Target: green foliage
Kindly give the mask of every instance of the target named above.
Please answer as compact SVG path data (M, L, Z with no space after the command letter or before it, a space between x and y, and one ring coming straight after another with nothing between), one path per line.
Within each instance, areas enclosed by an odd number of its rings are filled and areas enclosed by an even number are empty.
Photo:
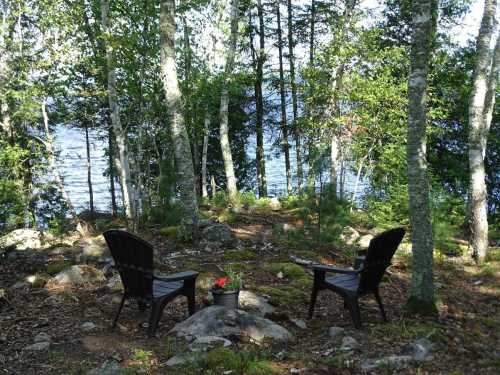
M160 234L161 234L168 237L176 237L178 234L180 227L178 226L168 226L160 229Z
M60 261L53 263L49 263L46 268L46 273L52 276L53 276L71 266L71 262L69 261Z
M309 277L308 275L302 267L296 264L292 263L271 263L264 266L265 269L269 272L271 272L276 275L277 273L281 272L284 277L294 280L299 280L304 278Z

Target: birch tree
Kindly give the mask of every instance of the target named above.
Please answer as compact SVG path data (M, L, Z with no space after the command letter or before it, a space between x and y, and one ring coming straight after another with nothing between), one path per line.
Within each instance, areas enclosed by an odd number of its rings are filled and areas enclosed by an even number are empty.
M413 258L412 263L412 276L408 308L412 311L426 313L434 313L436 309L434 299L433 270L433 238L429 200L429 186L427 174L426 139L427 113L427 89L429 62L433 44L437 17L437 0L412 1L412 36L410 62L410 73L408 83L408 127L407 156L409 203L409 210Z
M196 234L197 228L197 209L196 182L189 139L183 116L181 92L179 87L176 64L175 63L175 32L176 28L175 17L175 0L162 0L160 4L160 31L161 43L160 41L161 79L166 99L166 102L170 117L170 122L177 176L177 182L180 194L180 199L183 209L182 225L186 236L190 237Z
M221 94L220 111L219 115L220 119L220 126L219 131L221 148L225 171L227 188L230 198L235 199L238 192L236 184L236 180L229 138L228 110L229 100L229 84L234 65L238 34L238 12L238 0L231 0L230 11L230 31L229 44L226 57Z
M486 190L484 159L486 152L486 146L489 127L494 100L494 94L496 87L496 56L492 62L490 46L494 32L495 20L496 0L485 0L484 11L480 28L476 43L476 58L473 79L473 86L469 104L469 134L468 138L469 146L469 168L470 172L469 193L469 198L471 238L471 243L473 254L477 262L481 263L485 258L488 247L487 188Z
M121 124L120 115L120 108L117 100L116 81L116 73L114 63L113 48L110 39L111 35L109 17L109 0L101 0L101 23L105 46L107 71L107 88L110 116L116 143L118 154L116 159L123 196L123 201L127 220L131 220L135 217L134 210L134 197L129 160L126 133Z

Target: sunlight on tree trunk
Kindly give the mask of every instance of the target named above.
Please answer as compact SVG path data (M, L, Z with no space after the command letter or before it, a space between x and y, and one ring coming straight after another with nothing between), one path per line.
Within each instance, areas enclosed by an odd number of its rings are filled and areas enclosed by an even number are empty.
M494 102L493 95L496 85L492 87L488 96L488 89L492 82L496 82L496 77L489 78L489 73L495 74L495 68L491 64L490 44L494 31L496 0L486 0L482 21L476 44L476 59L473 80L473 86L469 106L469 167L470 173L469 196L471 239L470 241L474 258L479 263L483 262L488 250L487 192L486 187L484 162L489 124L491 122L490 109ZM486 104L487 97L490 102Z
M184 229L184 234L189 238L195 235L197 231L198 215L196 191L196 183L190 146L187 130L185 126L182 108L182 100L178 82L177 71L175 61L175 0L162 0L160 4L161 60L161 78L166 99L166 103L170 116L170 122L172 138L174 146L174 152L177 175L177 184L179 188L180 196L180 201L183 207L183 212L182 225Z

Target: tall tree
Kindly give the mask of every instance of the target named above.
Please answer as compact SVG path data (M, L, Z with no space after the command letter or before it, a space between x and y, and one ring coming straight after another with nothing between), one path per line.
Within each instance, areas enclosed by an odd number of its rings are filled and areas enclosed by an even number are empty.
M259 49L257 54L255 88L256 110L256 139L257 143L256 148L257 180L259 196L263 197L267 196L267 188L265 168L264 142L263 121L263 114L264 110L263 105L263 93L262 89L263 79L263 68L266 57L265 50L264 19L262 2L261 0L257 0L257 8L259 24Z
M469 196L471 239L472 250L477 262L481 263L485 258L488 246L487 191L486 187L484 162L490 118L489 112L492 106L496 85L495 68L492 64L490 46L494 31L495 22L496 0L485 0L484 11L480 28L476 43L476 58L473 79L473 86L469 104L469 167L470 173ZM487 94L490 87L490 95ZM486 104L487 96L489 103Z
M167 106L170 116L170 121L171 131L174 148L174 152L177 175L177 179L183 211L182 225L186 236L190 237L196 234L197 228L197 209L196 182L189 139L183 116L181 92L179 86L175 58L175 32L176 28L175 17L175 0L162 0L160 4L160 33L161 40L160 45L161 73L161 78L166 99Z
M110 115L118 153L117 163L121 186L123 193L123 201L127 220L134 220L134 197L129 160L126 130L122 127L120 117L120 108L118 102L116 86L117 81L114 60L109 17L109 0L101 0L101 23L105 46L107 71L108 96Z
M303 175L301 145L301 133L298 124L298 110L297 93L295 71L294 43L293 32L293 17L292 0L287 0L288 32L289 66L290 64L290 80L292 100L292 126L294 133L297 169L297 188L299 192L302 190Z
M408 125L407 158L410 220L413 258L412 276L408 308L412 311L426 313L436 313L434 295L433 272L433 238L429 200L429 186L427 174L426 140L427 114L427 85L430 55L432 50L437 20L437 0L412 1L412 32L410 72L408 83Z
M220 129L219 127L220 142L226 178L226 183L228 192L231 199L235 199L238 192L236 184L236 180L229 138L228 110L229 100L229 85L234 66L238 34L238 25L239 15L238 0L231 0L230 11L230 30L229 43L226 57L221 94L220 111Z
M279 79L280 99L281 121L282 142L285 158L286 185L288 194L292 193L292 181L289 150L288 133L287 125L286 102L283 61L283 46L281 22L280 4L278 1L276 7L278 38L279 66Z

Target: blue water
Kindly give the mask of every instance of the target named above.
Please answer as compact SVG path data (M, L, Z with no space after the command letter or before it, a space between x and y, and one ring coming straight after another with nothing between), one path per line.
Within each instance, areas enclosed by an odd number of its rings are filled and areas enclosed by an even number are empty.
M87 178L85 132L80 129L58 126L55 131L55 137L56 149L59 150L58 164L64 180L65 187L77 211L89 209L89 196ZM111 201L111 194L109 190L109 178L103 175L108 166L108 160L104 153L107 148L107 139L94 130L90 130L92 181L95 208L99 211L110 211ZM266 174L268 186L268 193L273 196L285 195L286 191L285 162L283 153L277 156L270 140L265 141L266 167ZM345 186L347 194L352 194L356 177L351 173L347 173ZM290 153L292 176L296 175L295 151L292 146ZM247 152L250 158L255 158L255 140L250 140ZM118 202L121 203L121 194L119 184L114 184ZM359 188L358 196L362 195L365 186L363 182ZM323 181L328 181L329 177L327 173L323 176ZM292 184L296 187L295 176ZM307 175L307 168L304 173Z

